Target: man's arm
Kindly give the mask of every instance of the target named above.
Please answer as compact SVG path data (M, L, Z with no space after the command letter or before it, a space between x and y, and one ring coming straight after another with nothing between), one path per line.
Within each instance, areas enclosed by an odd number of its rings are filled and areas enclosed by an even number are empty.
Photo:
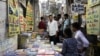
M56 31L58 31L58 24L56 20L55 25Z
M47 22L47 33L49 30L48 27L49 29L49 24Z
M58 24L56 20L55 25L56 35L57 37L58 29Z
M83 34L84 33L80 33L79 36L83 44L83 48L82 48L81 52L84 52L89 46L89 42Z
M80 33L79 36L83 44L83 47L89 47L89 42L83 34L84 33Z

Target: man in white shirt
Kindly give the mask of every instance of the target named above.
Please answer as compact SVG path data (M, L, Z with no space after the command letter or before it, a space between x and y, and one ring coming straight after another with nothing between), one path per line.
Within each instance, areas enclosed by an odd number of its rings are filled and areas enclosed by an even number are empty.
M58 26L57 21L54 20L52 15L49 15L49 19L48 23L47 30L49 34L49 38L50 42L53 41L55 45L57 43L56 36L57 38Z
M72 24L72 29L75 34L74 35L75 39L76 37L77 43L78 41L77 47L79 51L79 55L81 56L85 56L85 52L86 50L89 46L89 42L84 35L80 30L80 26L79 23L76 22Z

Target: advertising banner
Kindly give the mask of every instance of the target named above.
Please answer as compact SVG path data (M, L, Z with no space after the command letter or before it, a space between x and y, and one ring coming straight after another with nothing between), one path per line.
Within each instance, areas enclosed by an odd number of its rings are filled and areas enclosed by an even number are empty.
M8 36L11 37L17 34L19 34L20 31L19 26L19 20L18 15L19 17L18 12L18 0L9 0L8 3L8 9L9 7L8 12L8 25L9 23L8 30Z
M87 20L86 18L87 22L87 33L89 34L93 34L98 35L100 32L100 6L97 6L93 8L87 10Z
M92 32L92 26L91 26L93 22L92 11L92 9L90 8L87 9L86 17L87 19L86 20L87 28L87 32L88 34L92 34L93 30Z
M94 34L97 34L98 36L100 29L100 23L99 25L100 21L100 6L97 6L93 8L93 21L94 27L93 28Z

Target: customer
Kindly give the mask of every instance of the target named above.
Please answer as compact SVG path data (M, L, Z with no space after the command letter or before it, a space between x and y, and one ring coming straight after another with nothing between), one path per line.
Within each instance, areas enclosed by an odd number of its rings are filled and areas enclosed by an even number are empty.
M61 16L61 14L58 14L57 16L59 24L59 26L62 24L63 20Z
M66 14L64 16L65 19L63 25L63 30L67 29L65 28L70 28L70 21L69 16L70 15Z
M58 29L57 35L56 38L58 44L60 42L59 37L59 19L58 15L56 16L54 16L55 21L57 21Z
M46 25L44 19L44 17L41 17L41 21L40 21L38 26L39 30L39 34L40 34L42 38L43 36L43 34L46 29Z
M72 34L71 29L67 28L67 30L66 28L64 32L65 40L63 42L63 46L61 54L62 52L63 56L78 56L77 45L77 40L76 39L72 37Z
M58 35L58 42L62 42L63 37L62 39L63 32L62 34L63 31L62 28L63 24L63 20L61 16L61 14L59 14L57 15L58 21L58 30L59 28Z
M52 15L49 15L49 19L48 23L47 30L49 34L49 39L51 43L53 41L55 45L57 42L57 38L56 40L58 30L58 26L57 21L55 21Z
M64 14L64 19L61 25L60 32L62 33L60 34L63 38L64 36L64 31L66 28L70 28L70 22L69 15L68 14Z
M70 22L69 15L68 14L64 14L64 19L61 25L60 26L60 34L59 34L61 39L63 39L64 35L64 31L66 28L70 28Z
M85 56L85 52L89 46L89 42L84 35L80 30L80 24L76 22L72 24L72 29L75 34L74 35L74 36L78 43L77 47L79 51L80 56Z

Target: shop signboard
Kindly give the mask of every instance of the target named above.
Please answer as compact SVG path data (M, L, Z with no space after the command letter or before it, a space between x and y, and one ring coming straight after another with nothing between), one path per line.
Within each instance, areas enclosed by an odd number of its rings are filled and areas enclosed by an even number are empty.
M11 37L17 35L15 34L19 34L20 31L19 26L19 20L18 15L19 17L18 13L19 15L18 10L18 0L9 0L8 3L8 25L9 23L8 28L8 36Z
M88 0L88 6L90 7L100 4L100 0Z
M87 20L86 18L87 22L87 33L89 34L93 34L98 35L100 31L100 23L99 25L100 21L100 15L99 17L100 13L100 6L95 6L97 7L91 8L88 10L87 11Z
M72 4L71 5L71 12L74 13L82 14L85 13L85 9L84 4L78 3L74 3Z

